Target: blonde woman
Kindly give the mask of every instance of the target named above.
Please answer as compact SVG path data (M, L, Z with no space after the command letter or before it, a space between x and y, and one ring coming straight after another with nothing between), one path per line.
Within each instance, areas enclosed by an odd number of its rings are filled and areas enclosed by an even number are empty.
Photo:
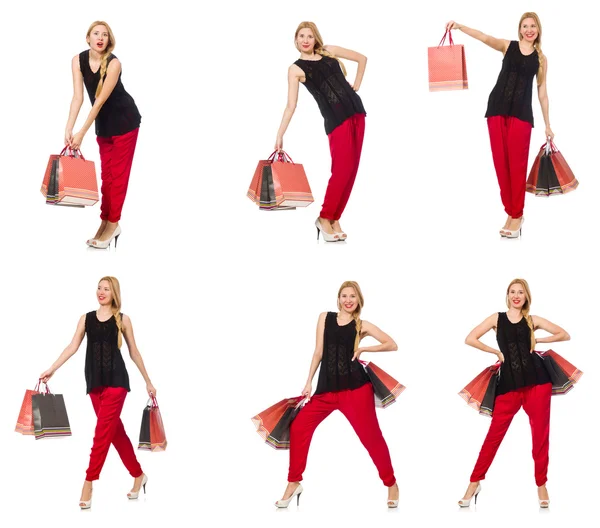
M550 399L552 392L551 379L539 356L533 352L536 343L549 343L569 340L570 336L566 331L542 317L530 315L531 295L528 283L523 279L514 279L508 286L506 294L507 311L493 314L470 332L466 339L467 344L485 352L496 355L501 364L491 424L470 479L470 483L464 496L459 502L460 507L469 507L472 496L476 498L481 489L480 481L484 479L513 417L522 407L529 416L532 432L534 467L540 507L548 508L549 498L546 487L548 463L550 411ZM480 338L493 328L496 333L499 350L481 343ZM537 339L534 333L538 328L552 335Z
M303 490L300 483L306 465L309 447L315 428L334 410L340 410L349 421L373 460L383 482L388 488L388 508L397 507L399 494L388 448L380 430L376 414L373 388L365 370L358 360L363 352L397 351L397 346L393 339L373 324L360 319L364 299L358 284L352 280L342 283L338 293L338 312L321 313L318 320L316 345L309 371L308 379L302 393L308 401L290 425L290 460L287 487L281 500L276 502L276 507L285 508L295 496L299 497ZM376 339L381 344L368 347L359 347L360 341L368 335ZM312 396L312 380L320 364L320 369L316 391Z
M133 99L126 91L121 81L121 63L112 52L115 47L115 37L109 25L102 21L96 21L89 27L86 37L89 48L72 58L72 70L74 91L65 132L65 144L74 149L79 149L86 133L94 122L101 159L101 223L94 237L86 242L91 248L107 249L114 238L116 246L121 230L119 223L127 189L141 120L141 116ZM81 129L73 135L73 129L83 102L83 90L84 84L92 105L91 110Z
M304 84L316 101L325 122L325 131L328 136L332 161L331 168L331 175L320 214L315 223L317 230L317 239L320 232L326 242L344 241L347 237L341 227L339 222L350 196L358 170L364 135L366 113L361 100L357 93L361 85L366 66L367 58L360 53L337 46L326 46L314 22L302 22L298 27L295 34L295 45L301 56L288 70L288 92L287 105L277 135L275 148L280 151L283 147L283 138L296 108L300 83ZM346 70L340 58L350 60L358 63L357 75L352 86L346 79Z
M546 79L548 68L548 61L541 49L542 29L538 15L532 12L522 14L518 28L518 41L512 41L495 38L461 24L451 21L446 26L448 30L457 29L504 54L501 71L496 84L490 95L486 115L493 159L500 188L501 197L507 217L500 234L508 238L516 238L520 236L524 219L523 214L525 199L527 170L531 131L534 125L532 103L533 79L537 76L537 91L545 126L545 136L551 140L555 136L550 127L549 104Z
M128 373L120 351L123 336L126 341L130 356L144 378L148 394L156 396L156 390L150 380L134 338L132 323L129 317L121 313L121 297L119 281L114 277L103 277L98 284L97 293L99 307L80 318L75 334L72 340L52 366L39 376L42 381L47 382L64 363L77 352L85 335L88 337L85 365L86 388L97 416L97 423L88 467L79 505L83 509L91 508L92 482L98 479L111 443L113 444L125 466L134 479L133 487L127 495L129 499L137 499L141 487L145 488L148 478L143 472L136 458L132 444L127 435L120 419L120 414L127 394L130 390Z

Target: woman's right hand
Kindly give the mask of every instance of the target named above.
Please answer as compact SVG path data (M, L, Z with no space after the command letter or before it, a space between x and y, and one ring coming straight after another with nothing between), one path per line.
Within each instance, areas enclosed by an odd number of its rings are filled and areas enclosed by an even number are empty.
M307 382L307 383L302 391L301 395L305 397L308 403L310 400L312 392L312 386L311 382Z
M51 368L41 373L38 379L44 383L47 383L48 381L53 375L55 371Z
M500 363L504 363L505 360L502 352L498 351L496 354L498 359L499 362L500 360Z
M446 25L446 29L447 31L455 29L460 29L460 24L459 24L454 21L449 21Z
M279 136L277 136L275 146L275 150L280 151L283 149L283 138Z
M64 141L66 146L71 146L73 138L73 135L72 130L66 130L65 132L65 136Z

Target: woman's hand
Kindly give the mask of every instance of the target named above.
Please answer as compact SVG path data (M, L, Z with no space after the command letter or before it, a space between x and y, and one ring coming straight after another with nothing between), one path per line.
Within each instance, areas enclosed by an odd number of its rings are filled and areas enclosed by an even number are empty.
M80 149L81 144L85 135L84 131L80 131L74 135L71 140L71 144L70 146L73 150L77 150Z
M147 392L150 397L154 396L156 399L157 394L156 390L152 384L151 382L148 382L146 386L146 388Z
M66 129L65 134L64 142L66 146L71 146L73 138L73 134L72 130L67 130Z
M504 363L505 359L503 353L499 351L496 353L498 360L500 363Z
M308 403L310 400L312 392L312 385L310 381L308 382L307 382L303 390L302 391L301 395L305 397Z
M555 135L554 134L550 127L551 126L547 126L545 130L545 131L546 138L548 138L552 141L553 140Z
M283 137L277 136L275 146L275 150L280 151L283 149Z
M356 82L351 85L351 86L356 93L358 91L360 87L360 83L356 83Z
M446 30L449 31L454 29L458 30L461 29L462 26L454 21L449 21L446 25Z
M356 349L353 356L352 361L358 360L364 349L359 347L359 348Z
M55 371L51 368L41 373L38 379L44 383L47 383L48 381L53 375Z

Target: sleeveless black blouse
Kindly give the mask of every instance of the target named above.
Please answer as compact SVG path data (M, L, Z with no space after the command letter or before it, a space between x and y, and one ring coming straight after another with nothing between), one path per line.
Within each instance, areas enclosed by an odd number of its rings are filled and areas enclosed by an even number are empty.
M523 55L520 49L518 41L511 41L502 61L502 67L496 84L489 97L487 111L484 117L499 116L511 116L534 125L532 103L533 80L539 69L539 59L537 49L529 55Z
M325 130L328 135L338 126L353 115L366 113L360 98L346 79L341 69L339 62L334 58L322 56L320 60L309 60L299 59L294 63L303 70L306 78L304 85L313 96L324 119Z
M87 389L87 393L98 387L122 387L130 391L128 374L118 344L118 330L116 320L114 316L103 322L98 319L95 310L86 314L85 325L87 340L87 345L85 365L85 373Z
M496 396L510 392L517 389L534 385L539 385L551 382L547 371L543 364L543 360L535 353L531 353L531 331L524 316L518 323L513 323L508 319L507 314L503 312L498 314L497 333L497 342L505 360L500 369L500 375L496 391Z
M328 312L326 317L324 335L324 346L317 387L315 394L320 394L328 392L334 392L351 389L356 389L370 382L365 370L358 360L352 361L356 336L356 324L354 320L345 325L341 326L337 323L337 314L333 312Z
M141 122L141 116L133 99L126 91L121 81L121 72L118 81L110 95L100 110L95 120L95 128L97 136L104 137L119 136L138 128ZM79 54L79 63L85 86L92 105L94 104L96 98L95 93L100 80L100 69L94 73L91 69L89 63L89 49ZM108 57L107 64L117 57L112 54Z

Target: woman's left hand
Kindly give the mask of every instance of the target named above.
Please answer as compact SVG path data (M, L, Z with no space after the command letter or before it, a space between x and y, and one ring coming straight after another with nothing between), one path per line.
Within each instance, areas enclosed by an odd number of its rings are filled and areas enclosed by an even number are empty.
M156 390L152 384L153 383L148 382L146 386L147 391L149 396L152 397L153 395L156 399L157 394Z
M360 356L364 350L365 349L359 348L357 348L353 356L352 361L358 360Z
M83 140L85 133L81 131L79 131L79 132L72 136L71 147L74 151L80 149L81 144Z
M354 91L357 92L359 90L360 86L360 84L355 82L355 83L351 85Z
M551 126L547 126L545 130L546 139L547 138L548 138L552 141L554 138L554 134L550 127Z

